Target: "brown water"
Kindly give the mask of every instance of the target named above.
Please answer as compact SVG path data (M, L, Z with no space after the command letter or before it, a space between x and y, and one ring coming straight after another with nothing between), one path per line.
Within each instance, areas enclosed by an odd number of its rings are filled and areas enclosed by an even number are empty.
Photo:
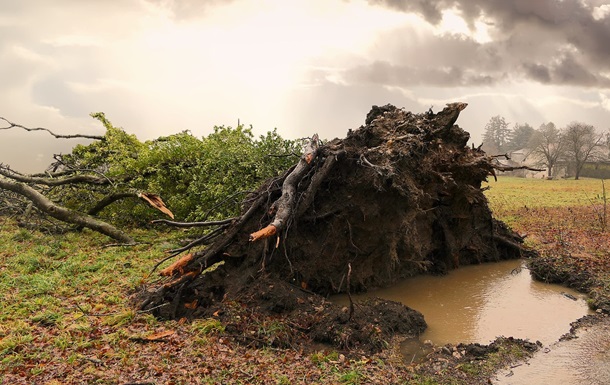
M573 385L610 385L610 318L607 318L602 322L578 331L576 339L557 342L537 353L531 360L517 367L507 369L497 373L497 378L493 383L497 385L527 385L550 384Z
M354 300L361 300L372 297L379 297L400 302L423 313L428 327L418 341L406 341L403 349L406 356L414 355L414 351L423 347L420 341L430 340L437 345L462 342L487 344L502 335L534 341L538 340L547 345L556 341L570 329L570 323L590 312L582 294L558 285L546 284L532 280L529 271L522 267L522 261L514 260L495 263L468 266L455 270L444 276L419 276L407 279L400 283L391 287L353 296ZM347 296L339 296L334 300L341 303L347 303ZM576 300L570 299L566 294L574 296Z

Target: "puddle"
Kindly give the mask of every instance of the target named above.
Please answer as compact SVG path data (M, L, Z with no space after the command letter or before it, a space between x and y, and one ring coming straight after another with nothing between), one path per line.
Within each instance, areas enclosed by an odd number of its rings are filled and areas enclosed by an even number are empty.
M602 322L578 331L576 339L557 342L539 352L525 364L499 372L493 384L500 385L526 385L549 384L576 385L605 385L610 384L610 318L607 318Z
M423 313L428 327L418 341L406 341L403 347L403 352L406 358L415 360L426 353L425 347L420 341L430 340L436 345L443 345L449 343L475 343L488 344L498 336L509 336L535 341L540 340L545 346L554 342L570 330L570 323L591 312L586 304L584 295L559 285L546 284L532 280L529 271L522 267L523 260L507 261L462 267L444 276L419 276L408 279L389 288L376 290L359 295L353 295L354 301L374 297L379 297L400 302ZM338 296L333 299L342 304L348 303L347 296Z

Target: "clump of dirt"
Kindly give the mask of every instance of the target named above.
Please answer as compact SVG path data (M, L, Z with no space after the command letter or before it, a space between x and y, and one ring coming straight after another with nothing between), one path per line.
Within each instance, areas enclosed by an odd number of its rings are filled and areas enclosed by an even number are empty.
M171 282L149 289L139 297L141 308L153 310L156 315L167 318L205 316L229 312L226 308L229 303L262 313L267 317L280 319L308 338L345 347L362 346L375 350L393 334L418 334L426 327L420 314L400 304L384 301L359 305L350 319L350 312L325 302L324 297L333 293L361 291L391 284L400 279L422 273L442 274L462 265L522 257L527 251L522 246L522 239L500 222L493 219L480 185L490 175L494 175L494 160L479 149L468 147L469 134L454 124L465 103L454 103L438 113L415 114L389 105L373 108L366 116L365 125L348 133L345 138L333 140L303 158L299 164L281 176L265 182L256 193L245 199L242 216L225 229L224 235L205 249L196 253L189 263L177 269ZM291 213L275 235L253 242L253 235L275 220L279 198L291 198L282 204ZM208 273L204 269L221 261L223 265ZM247 326L236 328L246 332Z
M416 374L424 378L434 378L434 383L451 383L458 382L472 385L483 384L491 384L491 379L497 371L511 365L529 358L543 345L539 342L535 343L525 340L508 337L499 337L489 345L473 344L467 344L449 345L437 347L427 357L425 361L417 365L413 369Z

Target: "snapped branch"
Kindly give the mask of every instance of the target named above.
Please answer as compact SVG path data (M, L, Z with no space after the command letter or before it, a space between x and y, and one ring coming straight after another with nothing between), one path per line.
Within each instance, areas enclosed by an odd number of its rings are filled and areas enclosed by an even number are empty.
M493 165L493 168L499 171L505 172L506 171L522 170L523 169L531 171L539 172L546 171L546 169L540 169L534 168L527 166L517 166L515 167L507 166Z
M30 200L34 206L50 216L61 221L88 228L101 233L121 242L129 244L134 243L133 239L113 226L105 222L96 219L92 217L66 208L62 206L57 205L35 189L23 183L10 181L4 178L0 178L0 188L14 192Z
M62 134L57 134L46 128L40 127L31 128L18 124L14 123L3 117L0 117L0 119L9 125L5 127L0 127L0 130L5 130L15 128L20 128L30 132L35 131L45 131L47 132L56 138L67 139L80 138L98 140L104 140L104 136L97 135L75 134L66 135Z
M104 185L111 184L110 179L89 175L75 175L67 177L56 178L22 175L12 170L5 166L0 166L0 174L16 181L31 184L36 184L50 186L57 186L69 184L78 184L82 183L89 184Z
M272 236L285 227L292 216L296 205L296 198L297 186L311 168L313 160L317 157L320 146L318 136L316 133L307 144L297 165L285 179L282 186L282 195L273 205L276 210L274 220L267 226L251 234L249 238L251 242L267 238Z
M151 223L155 224L162 223L170 226L182 228L199 227L206 227L226 225L232 222L238 218L232 217L226 219L217 221L195 222L181 222L171 221L164 219L153 220Z

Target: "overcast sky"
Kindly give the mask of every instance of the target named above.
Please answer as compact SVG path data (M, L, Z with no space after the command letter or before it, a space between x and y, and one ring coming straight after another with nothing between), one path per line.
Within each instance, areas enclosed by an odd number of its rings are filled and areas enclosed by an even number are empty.
M61 133L103 134L102 126L88 115L101 110L116 125L144 140L187 130L200 137L209 133L215 125L252 124L258 135L276 127L285 138L307 137L316 132L326 139L345 136L348 129L359 127L371 106L389 103L417 112L442 109L447 102L460 101L470 103L457 122L479 143L485 125L493 115L502 115L509 123L528 123L535 127L552 120L560 128L573 121L582 121L604 130L610 128L610 1L592 0L229 0L133 0L111 1L83 0L0 0L0 116L29 127L42 126ZM26 172L41 171L49 164L53 153L68 152L76 142L13 129L0 131L0 161Z

